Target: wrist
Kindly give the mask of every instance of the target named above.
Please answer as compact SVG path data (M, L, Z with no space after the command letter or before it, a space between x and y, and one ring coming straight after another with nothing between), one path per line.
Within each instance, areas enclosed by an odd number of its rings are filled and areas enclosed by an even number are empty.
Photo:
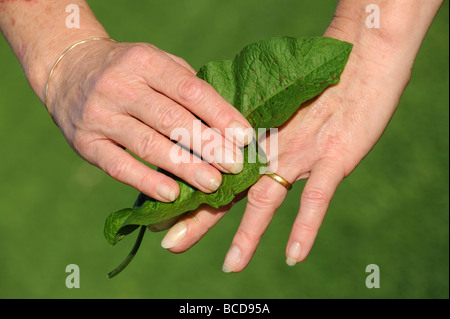
M68 47L81 40L92 37L108 37L107 33L95 17L85 0L61 0L55 1L50 5L44 1L0 1L0 30L16 55L32 88L41 100L43 101L46 82L51 69L57 59ZM78 16L83 18L77 26L68 26L69 17L74 19ZM68 10L69 5L77 9L70 14Z
M44 97L48 111L53 116L55 116L55 110L64 111L64 103L59 103L59 101L69 101L73 99L81 101L84 93L88 91L92 78L94 81L99 70L101 70L108 60L108 55L114 52L114 48L120 46L116 41L108 38L91 37L77 42L73 44L70 50L66 50L59 62L55 65L49 78L48 77L47 95Z
M414 61L422 41L443 0L422 1L418 0L377 0L378 13L371 10L366 11L367 6L372 5L372 0L355 1L351 0L340 0L334 17L324 35L346 41L354 44L349 63L356 61L362 68L358 71L363 73L366 69L370 70L370 77L381 76L386 83L390 80L396 83L405 86L409 80ZM369 15L379 14L379 25L375 27L371 25Z
M52 69L56 62L67 49L76 43L83 40L95 37L108 37L107 33L103 30L71 30L53 37L52 42L51 43L41 42L37 42L29 52L29 54L21 60L28 82L34 91L44 104L45 102L45 88ZM37 54L34 52L40 52Z

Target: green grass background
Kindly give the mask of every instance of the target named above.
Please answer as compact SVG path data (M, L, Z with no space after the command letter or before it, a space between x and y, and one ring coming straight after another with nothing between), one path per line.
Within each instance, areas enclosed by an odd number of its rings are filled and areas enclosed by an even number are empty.
M295 267L285 265L285 247L293 221L297 213L303 183L296 184L270 225L251 263L241 274L226 274L221 271L223 260L241 218L245 203L239 204L193 248L186 253L175 255L161 248L160 242L165 233L147 233L138 255L124 272L111 281L105 277L128 253L134 241L134 235L112 248L103 237L103 223L110 212L132 205L138 192L112 179L102 172L86 163L71 150L28 85L19 64L3 38L0 42L0 298L449 298L449 292L449 87L449 4L447 0L437 15L418 55L411 79L394 117L380 141L366 159L339 187L309 258ZM97 16L113 38L123 41L143 41L152 43L164 50L184 58L196 69L208 61L231 58L248 43L274 36L316 36L322 34L333 15L336 1L287 0L279 1L254 0L114 1L89 1ZM81 286L78 290L65 288L66 266L73 263L80 266ZM380 265L381 286L378 290L365 287L366 266L373 263Z

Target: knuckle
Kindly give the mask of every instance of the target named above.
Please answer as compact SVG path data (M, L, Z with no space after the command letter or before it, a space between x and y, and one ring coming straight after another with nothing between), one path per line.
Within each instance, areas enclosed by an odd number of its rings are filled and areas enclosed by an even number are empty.
M201 96L204 85L203 81L196 77L191 75L192 76L185 76L180 82L178 88L178 93L183 102L191 102L198 101Z
M144 174L140 177L139 182L137 188L140 191L145 193L149 188L150 184L149 182L153 180L151 175L147 173L148 174Z
M230 123L232 119L231 111L225 108L219 107L216 105L212 106L216 109L210 111L213 115L212 118L212 123Z
M117 180L121 180L122 176L127 172L128 166L128 161L123 157L114 157L108 162L107 162L106 166L105 171L108 175Z
M158 148L156 144L155 139L156 135L151 132L147 133L141 137L138 143L137 150L137 155L141 158L147 160L150 158L152 153L158 153L157 148Z
M136 43L132 45L126 50L122 58L126 61L134 64L137 63L140 65L145 65L151 61L152 60L153 52L152 47L143 43Z
M247 203L251 206L260 210L274 206L271 188L269 187L265 189L257 185L251 187L248 192L248 199Z
M242 228L239 228L237 231L237 236L239 237L239 241L244 244L242 246L246 247L253 246L254 244L259 242L261 238L261 236Z
M296 231L296 232L300 233L309 234L313 234L317 231L315 227L311 224L299 221L295 221L294 223L294 227Z
M305 189L302 194L302 201L303 201L310 204L319 205L330 202L329 201L329 197L322 189L316 188L313 188L309 189Z
M164 110L160 116L160 120L158 121L159 129L164 132L167 132L176 127L180 126L180 124L183 118L183 109L179 107L169 107Z

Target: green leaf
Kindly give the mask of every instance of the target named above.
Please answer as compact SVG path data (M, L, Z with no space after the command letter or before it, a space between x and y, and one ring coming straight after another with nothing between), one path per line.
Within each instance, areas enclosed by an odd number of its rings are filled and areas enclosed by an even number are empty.
M280 37L261 41L247 46L231 61L218 61L209 63L200 69L197 75L209 83L229 102L234 106L247 118L254 128L263 128L268 129L279 126L289 119L302 103L320 94L327 86L338 83L352 48L351 44L334 39L322 37L302 38ZM244 149L244 167L242 173L235 175L223 174L222 185L215 193L205 194L175 177L180 187L180 196L172 203L163 203L152 199L143 194L139 195L136 207L121 210L110 215L106 222L104 231L106 239L113 245L140 226L155 224L186 212L194 210L204 203L217 208L230 203L237 194L245 190L256 182L262 174L260 168L266 166L262 151L256 152L256 142L254 142ZM248 162L249 157L257 159L252 163Z
M302 103L318 95L329 85L338 83L350 53L352 44L327 37L300 38L282 37L265 40L245 47L232 61L223 61L211 62L200 69L197 76L211 84L221 95L244 115L254 128L270 128L279 126L289 119Z
M110 215L107 220L105 226L105 238L112 244L114 244L133 231L140 225L149 225L158 223L186 212L194 210L202 204L206 204L216 208L223 206L231 202L235 196L245 190L253 184L259 179L261 173L259 168L264 168L266 160L263 152L256 149L256 141L244 148L244 167L241 173L235 175L229 174L223 174L222 179L222 185L216 192L208 194L200 191L174 176L180 188L180 192L178 197L173 203L166 203L155 200L141 193L138 199L142 204L134 208L124 209Z

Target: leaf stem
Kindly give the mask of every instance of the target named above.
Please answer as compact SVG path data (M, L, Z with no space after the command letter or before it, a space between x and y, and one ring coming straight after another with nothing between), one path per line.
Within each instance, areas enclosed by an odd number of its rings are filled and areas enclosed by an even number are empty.
M132 249L129 254L122 263L106 276L110 279L114 277L119 274L122 270L126 268L126 267L131 261L133 259L139 248L141 243L147 227L145 226L141 226L139 233L136 239L136 241Z

